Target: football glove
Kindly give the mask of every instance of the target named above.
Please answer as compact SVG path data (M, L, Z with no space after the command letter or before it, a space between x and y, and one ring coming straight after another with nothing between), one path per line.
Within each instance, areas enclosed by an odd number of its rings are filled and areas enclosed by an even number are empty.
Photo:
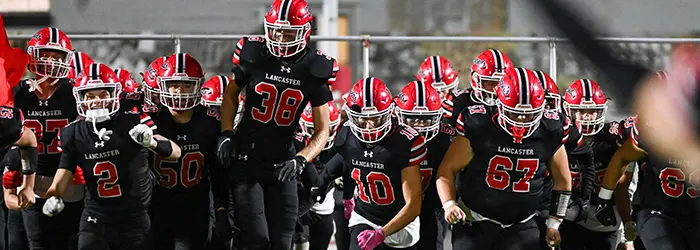
M306 159L302 156L298 155L293 158L289 160L274 165L278 172L278 180L282 182L286 182L291 181L297 178L302 172L307 163Z
M582 198L579 198L574 200L570 203L568 207L566 219L570 219L574 222L577 222L586 220L587 218L588 213L587 212L590 205L590 201L586 199ZM574 214L571 214L573 218L569 218L570 211L574 212Z
M217 158L221 167L228 168L231 162L233 156L235 155L233 143L234 132L230 130L224 130L220 135L218 139L217 146Z
M343 200L344 211L344 215L347 220L349 220L351 216L352 211L353 211L355 206L355 202L354 199L351 199L347 200Z
M64 204L62 199L54 196L51 196L45 203L42 209L42 212L46 215L50 217L51 217L61 212L64 208Z
M144 147L155 147L157 143L155 139L154 141L153 134L153 132L151 128L146 125L142 124L137 124L139 125L134 126L129 132L130 137L137 143L143 146Z
M614 226L617 222L614 209L613 204L611 197L605 197L608 195L603 195L603 193L607 193L612 194L612 190L604 189L606 188L601 188L598 197L598 204L595 211L595 216L603 226Z
M382 229L369 229L361 232L357 237L358 242L358 246L363 250L372 250L383 243L385 239Z

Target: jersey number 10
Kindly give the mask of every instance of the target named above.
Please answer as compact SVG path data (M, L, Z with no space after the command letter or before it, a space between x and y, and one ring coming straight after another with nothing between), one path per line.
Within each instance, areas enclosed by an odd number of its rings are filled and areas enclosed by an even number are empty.
M251 109L252 117L256 120L262 123L268 123L274 118L275 123L280 126L289 126L296 118L298 108L304 97L303 92L299 90L291 88L284 89L280 94L274 84L264 82L260 82L254 89L257 94L262 95L263 100L260 108L254 107ZM278 94L280 95L278 100Z
M391 205L395 199L394 191L389 178L386 174L379 172L375 172L373 171L366 175L365 180L363 180L359 169L353 168L351 175L357 185L359 199L366 203L373 203L379 205ZM384 192L383 197L379 192L380 187ZM367 195L368 192L370 196Z

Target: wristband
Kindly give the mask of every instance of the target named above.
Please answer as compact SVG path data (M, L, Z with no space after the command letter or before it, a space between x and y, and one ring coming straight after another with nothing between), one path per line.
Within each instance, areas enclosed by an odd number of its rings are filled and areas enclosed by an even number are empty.
M546 220L546 224L547 228L549 228L553 229L558 230L560 225L562 222L557 219L550 217Z
M160 155L160 156L167 157L171 155L173 151L170 141L166 140L155 140L156 144L155 148L151 149L156 153Z
M37 168L38 162L38 151L37 147L20 147L21 163L21 173L24 175L30 175L35 173Z
M454 200L450 200L446 202L442 206L444 210L454 205L457 205L457 202Z
M607 189L603 187L602 186L598 194L598 197L605 200L610 200L612 198L613 192L612 190Z
M233 138L235 134L234 131L230 130L225 130L220 133L220 136L225 136L229 138Z
M566 191L552 190L551 195L550 210L550 214L559 218L565 218L567 210L571 195L571 191Z

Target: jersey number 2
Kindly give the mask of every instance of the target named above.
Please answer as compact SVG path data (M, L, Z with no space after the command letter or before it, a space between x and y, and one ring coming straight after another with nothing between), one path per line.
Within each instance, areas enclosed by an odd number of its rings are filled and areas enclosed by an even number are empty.
M254 107L251 110L253 118L262 123L269 123L274 117L274 121L280 126L290 126L295 119L298 108L304 98L302 91L296 89L288 88L279 93L276 87L273 84L262 82L255 86L255 92L263 96L263 100L260 108ZM278 94L280 95L278 99Z
M32 130L35 134L36 138L38 142L37 149L40 154L53 154L62 153L59 149L59 144L58 139L56 136L52 139L50 144L46 148L44 144L45 143L41 142L42 138L44 132L54 132L58 133L58 131L68 125L69 123L68 119L47 119L44 126L40 121L32 119L28 119L24 121L24 125Z
M491 188L501 190L505 190L510 186L511 180L510 174L507 172L514 170L520 172L525 172L524 177L513 183L512 188L513 192L522 193L530 192L530 180L534 177L539 165L539 159L518 159L517 164L513 164L512 160L508 157L497 155L489 160L489 167L487 172L486 181L487 185Z
M391 205L395 199L394 192L389 177L383 173L371 171L364 180L362 180L360 170L354 167L351 174L357 185L359 199L366 203L372 203L379 205ZM380 185L384 192L383 196L379 193ZM366 195L369 191L370 196Z
M117 184L118 178L118 173L115 164L110 161L97 162L93 168L93 176L102 176L97 181L97 193L100 198L109 198L120 197L122 194L122 192L119 184Z
M202 177L203 161L203 154L200 152L188 152L181 157L178 161L172 161L166 160L156 154L155 159L154 167L159 177L158 183L161 187L172 188L176 186L178 182L178 175L181 182L184 187L189 188L198 184ZM162 166L162 162L176 164L179 160L181 163L179 176L175 169ZM194 171L190 171L192 167L195 167Z

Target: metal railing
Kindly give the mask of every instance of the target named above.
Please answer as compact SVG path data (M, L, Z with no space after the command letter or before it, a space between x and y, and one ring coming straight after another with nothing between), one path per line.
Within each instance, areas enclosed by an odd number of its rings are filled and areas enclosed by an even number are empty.
M557 77L557 43L567 42L567 39L552 37L505 37L483 36L380 36L362 35L360 36L312 36L313 41L334 41L361 42L363 46L362 56L363 64L363 76L367 78L370 74L370 54L369 49L372 42L483 42L522 43L549 43L549 72L551 77L556 81ZM186 40L230 40L234 42L242 37L250 35L206 34L68 34L71 40L169 40L173 42L176 54L181 51L181 41ZM700 43L700 38L661 38L639 37L602 37L597 39L601 41L615 43ZM27 40L31 38L31 34L25 35L9 35L9 40Z

